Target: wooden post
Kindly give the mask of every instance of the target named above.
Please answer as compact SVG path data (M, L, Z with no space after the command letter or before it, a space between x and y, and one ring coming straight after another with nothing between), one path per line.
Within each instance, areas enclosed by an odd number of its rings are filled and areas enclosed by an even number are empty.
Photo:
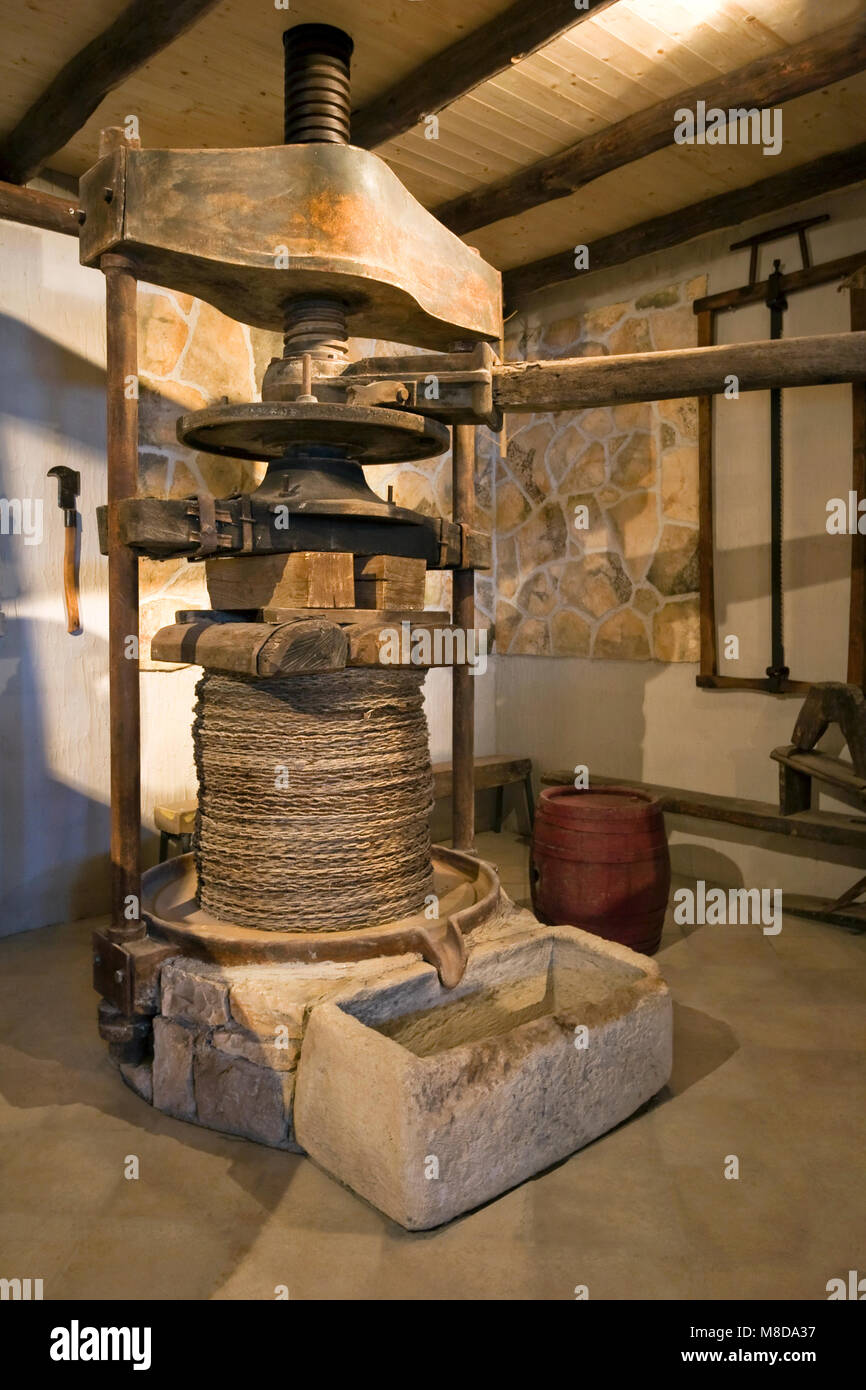
M454 848L466 852L474 851L475 824L474 809L474 679L469 664L452 668L452 841ZM452 432L452 514L455 523L470 526L474 525L475 505L475 427L471 425L455 425ZM474 570L460 568L453 571L453 625L468 635L475 627Z
M133 266L124 256L106 254L100 259L106 285L107 365L106 370L110 716L111 855L111 936L117 940L140 936L146 931L140 920L140 740L138 562L136 555L121 541L118 526L118 502L138 492L137 283Z
M713 443L713 396L703 395L698 398L699 526L700 651L700 674L704 676L718 674L718 661L714 582ZM706 309L698 315L697 325L698 347L713 346L714 330L714 313Z
M848 668L847 677L848 683L866 689L866 559L866 537L858 533L851 538L851 578L849 624ZM851 487L856 493L859 502L866 494L866 383L859 381L852 383L853 466ZM850 292L851 331L866 330L866 277L861 273L855 276Z

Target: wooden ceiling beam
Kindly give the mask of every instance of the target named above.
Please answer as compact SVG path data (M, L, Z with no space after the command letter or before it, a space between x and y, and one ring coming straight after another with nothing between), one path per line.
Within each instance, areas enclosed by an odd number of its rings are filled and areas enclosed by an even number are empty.
M510 7L420 65L407 76L352 115L352 143L370 149L400 135L415 126L423 116L436 113L582 22L600 13L618 0L587 0L586 8L578 9L574 0L538 0L533 4L517 0Z
M510 269L502 275L506 302L510 309L529 294L553 284L583 276L685 243L702 235L751 220L866 179L866 143L808 162L785 172L687 206L606 236L588 245L588 270L575 271L574 248Z
M21 185L34 177L47 159L59 150L82 128L106 95L210 11L221 0L132 0L114 22L77 54L63 68L11 132L0 140L0 179Z
M470 191L434 209L437 218L459 235L522 213L535 206L569 196L593 180L675 143L676 114L682 107L694 111L701 100L709 108L771 108L841 80L866 68L866 16L856 19L718 78L683 91L581 140L560 153L529 166L509 179Z

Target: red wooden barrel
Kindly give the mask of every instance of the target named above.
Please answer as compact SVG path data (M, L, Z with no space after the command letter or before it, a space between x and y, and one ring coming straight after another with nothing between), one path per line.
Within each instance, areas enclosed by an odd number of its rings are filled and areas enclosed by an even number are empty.
M532 840L531 887L535 915L546 924L571 924L649 955L658 950L670 887L670 862L661 803L649 793L621 786L580 789L563 785L543 790L538 804Z

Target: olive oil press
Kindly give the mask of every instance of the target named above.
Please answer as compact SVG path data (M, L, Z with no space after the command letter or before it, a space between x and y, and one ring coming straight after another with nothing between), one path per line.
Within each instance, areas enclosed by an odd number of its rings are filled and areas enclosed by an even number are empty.
M474 856L473 680L457 641L447 645L453 664L453 847L430 846L432 779L421 691L425 668L382 661L383 629L465 634L474 627L474 571L490 565L490 539L473 528L475 429L501 427L501 408L536 409L525 391L496 393L502 321L501 276L414 200L378 156L350 145L350 37L326 25L300 25L285 33L285 144L256 150L145 150L107 131L99 161L82 179L81 261L104 270L107 287L109 460L108 504L100 521L110 574L113 915L94 941L101 1033L129 1086L167 1114L310 1156L406 1226L433 1226L505 1190L619 1122L665 1083L670 1069L670 1000L652 962L569 927L544 927L502 895L495 869ZM262 483L252 492L171 500L137 497L137 403L123 387L136 372L136 280L141 279L203 298L234 319L283 334L283 353L268 366L259 402L218 404L180 418L177 438L192 449L268 463ZM206 564L211 609L182 612L152 640L154 658L202 667L192 734L199 787L193 851L141 873L137 662L125 656L127 635L138 633L137 563L139 557L185 557ZM452 447L454 518L439 521L380 498L366 482L363 466L438 457ZM411 343L421 352L349 361L349 336ZM426 571L452 571L453 614L424 611ZM590 1052L575 1047L575 1029L591 1028ZM424 1174L426 1156L437 1156L437 1181Z

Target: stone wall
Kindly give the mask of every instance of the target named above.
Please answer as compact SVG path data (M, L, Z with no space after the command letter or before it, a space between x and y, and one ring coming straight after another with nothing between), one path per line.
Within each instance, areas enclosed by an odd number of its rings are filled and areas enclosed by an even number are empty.
M221 496L255 487L265 466L191 451L177 441L176 426L178 416L224 400L242 402L257 399L257 380L264 368L257 363L256 347L264 336L228 318L209 305L190 296L141 283L138 298L139 360L139 486L141 495L179 498L206 491ZM142 670L169 670L174 668L149 659L150 639L159 628L173 622L178 607L209 607L203 565L180 559L160 561L140 560L140 645Z
M496 650L501 653L636 660L697 661L699 633L697 538L697 406L695 400L677 400L509 418L506 454L498 459L495 484ZM706 289L701 277L645 295L566 318L549 317L537 330L517 329L505 346L508 360L607 355L695 346L696 320L691 305Z

